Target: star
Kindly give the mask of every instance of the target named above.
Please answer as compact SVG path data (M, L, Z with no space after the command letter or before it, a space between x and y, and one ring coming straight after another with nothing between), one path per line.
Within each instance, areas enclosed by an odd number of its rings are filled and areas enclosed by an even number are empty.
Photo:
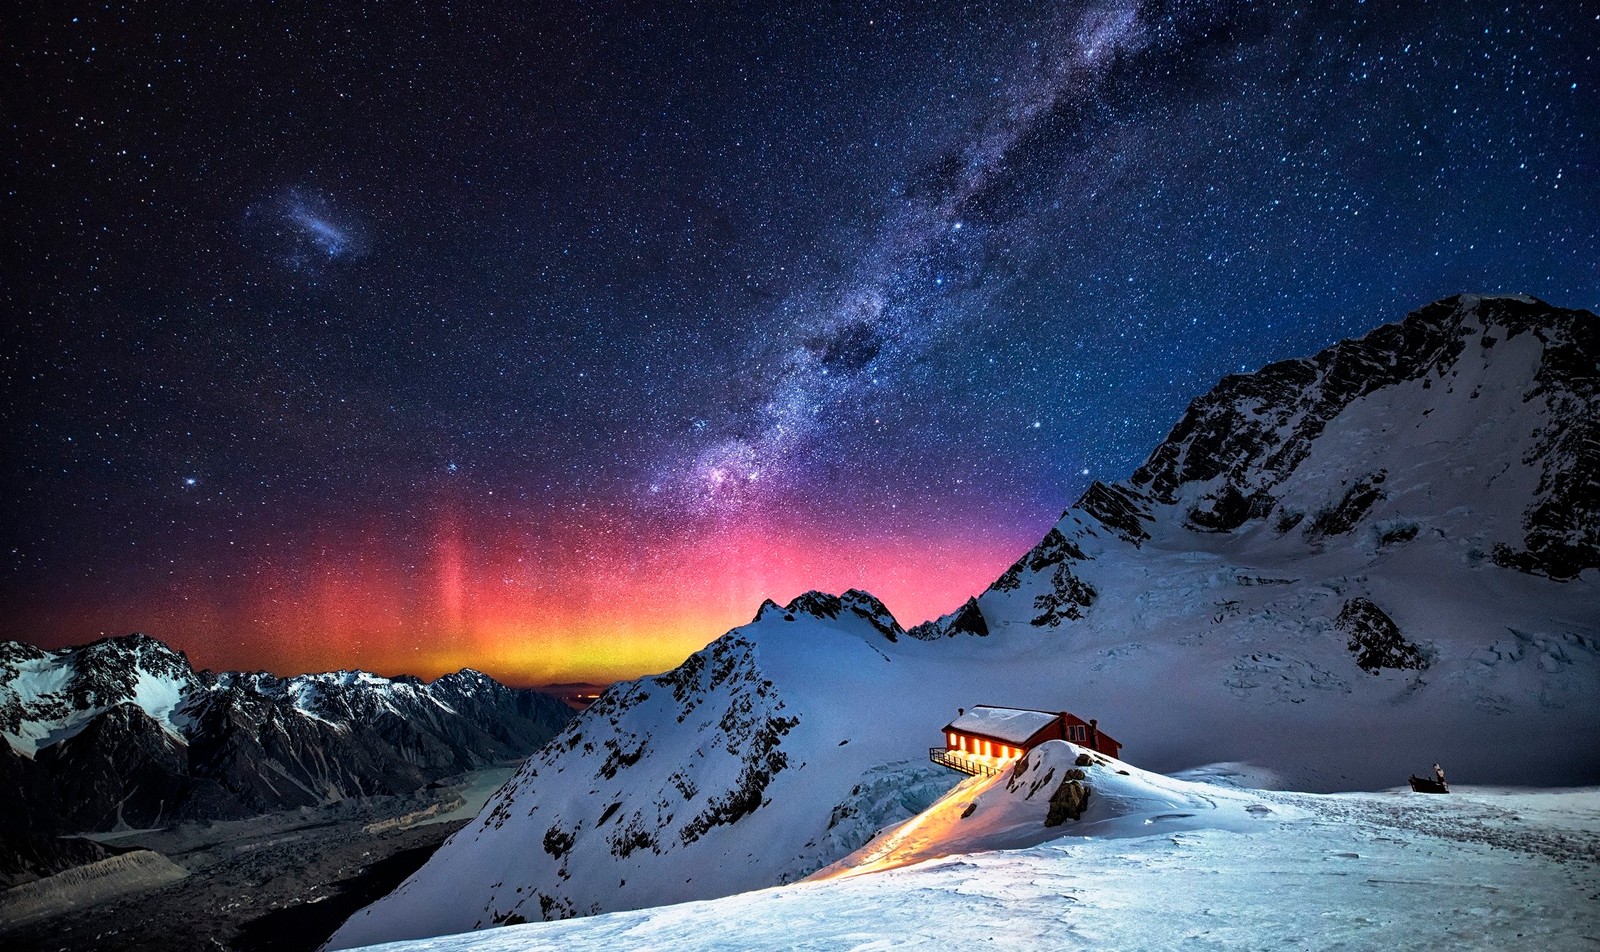
M1592 170L1600 116L1587 100L1595 24L1527 4L1047 3L996 0L865 19L840 5L793 17L749 18L730 6L595 6L578 22L547 5L511 19L458 9L444 32L382 5L362 25L370 45L310 23L249 30L220 12L134 4L112 21L41 17L8 50L18 146L34 157L8 186L13 417L6 549L29 552L27 569L0 579L10 627L53 642L151 617L216 665L287 669L487 663L609 665L607 677L665 669L748 615L760 598L834 586L872 589L906 622L941 615L990 584L1094 478L1126 478L1218 378L1320 349L1453 291L1527 291L1564 306L1600 307L1591 249L1600 221ZM151 472L196 504L179 526L132 474ZM565 67L547 76L487 66L486 49ZM951 558L906 559L904 539ZM576 648L580 631L612 633Z

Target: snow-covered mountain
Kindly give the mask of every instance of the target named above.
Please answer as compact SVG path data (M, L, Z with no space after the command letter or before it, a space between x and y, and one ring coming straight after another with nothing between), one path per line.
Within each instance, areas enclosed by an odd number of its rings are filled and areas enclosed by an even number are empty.
M750 624L731 631L668 674L616 686L534 758L401 889L353 917L332 939L333 948L709 898L799 879L863 846L881 826L913 817L958 780L925 761L957 707L983 703L1062 710L1098 719L1129 763L1162 772L1232 761L1301 789L1385 788L1439 759L1458 781L1550 784L1600 781L1600 319L1528 299L1457 296L1308 358L1225 379L1198 401L1128 481L1093 485L1036 546L984 592L943 618L906 632L870 594L805 594L782 608L768 601Z
M18 642L0 642L0 788L6 790L8 809L0 827L8 848L0 853L22 865L0 874L49 871L50 863L29 840L48 833L151 827L183 821L242 817L276 809L314 805L351 796L408 792L439 778L537 750L571 717L570 708L539 692L509 688L478 672L466 669L426 684L412 677L385 678L358 671L279 678L269 674L196 672L183 654L150 637L136 634L52 652Z

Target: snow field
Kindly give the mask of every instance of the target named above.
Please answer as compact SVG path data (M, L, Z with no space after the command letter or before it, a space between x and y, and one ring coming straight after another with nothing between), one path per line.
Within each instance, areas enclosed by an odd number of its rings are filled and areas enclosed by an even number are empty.
M970 945L1000 949L1484 949L1589 947L1600 931L1600 791L1468 791L1440 798L1400 792L1326 795L1245 792L1290 807L1249 827L1165 829L1157 819L1146 835L1066 835L1028 848L943 857L866 875L779 887L721 899L382 946L386 952L515 952L573 948L729 950L798 949L945 949ZM1508 834L1505 847L1442 834L1453 825L1500 827ZM1550 841L1568 842L1586 858L1545 851Z

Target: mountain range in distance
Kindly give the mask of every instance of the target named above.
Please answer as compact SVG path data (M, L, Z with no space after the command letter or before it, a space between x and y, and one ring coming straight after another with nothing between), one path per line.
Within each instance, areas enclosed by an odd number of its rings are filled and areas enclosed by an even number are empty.
M260 672L196 672L182 653L147 635L135 634L52 651L17 642L0 642L0 784L9 807L0 819L0 884L14 884L107 855L91 841L61 838L70 834L138 830L248 817L348 799L409 793L432 782L524 756L552 737L574 713L561 699L540 692L509 687L469 668L426 683L414 677L387 678L356 670L282 677Z

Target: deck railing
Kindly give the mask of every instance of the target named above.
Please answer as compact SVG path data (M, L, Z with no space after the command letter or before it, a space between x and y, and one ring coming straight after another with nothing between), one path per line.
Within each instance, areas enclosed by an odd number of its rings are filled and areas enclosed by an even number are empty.
M929 752L930 761L969 775L980 776L993 776L1000 773L1004 767L967 759L961 752L941 747L930 747Z

